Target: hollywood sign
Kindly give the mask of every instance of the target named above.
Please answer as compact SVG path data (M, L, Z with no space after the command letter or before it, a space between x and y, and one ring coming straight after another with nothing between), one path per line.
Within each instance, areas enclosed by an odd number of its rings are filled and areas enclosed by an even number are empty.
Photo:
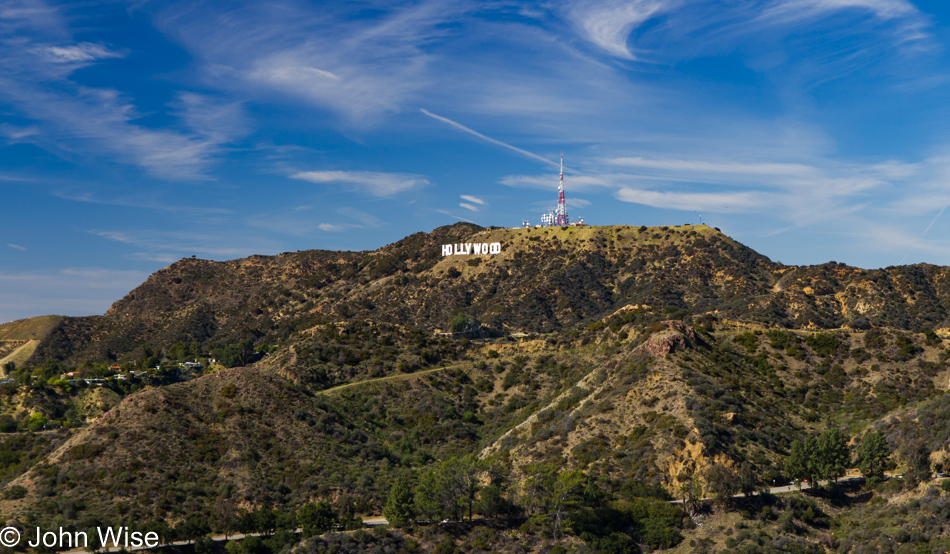
M487 255L495 255L501 253L501 243L463 243L442 245L442 256L461 255L478 255L482 254Z

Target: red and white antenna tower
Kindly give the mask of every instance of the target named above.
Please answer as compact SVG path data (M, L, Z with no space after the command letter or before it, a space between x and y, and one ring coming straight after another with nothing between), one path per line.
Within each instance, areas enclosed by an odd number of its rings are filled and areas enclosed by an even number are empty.
M557 226L565 226L569 225L569 217L567 212L566 203L564 192L563 173L563 150L561 151L560 170L559 195L554 224Z

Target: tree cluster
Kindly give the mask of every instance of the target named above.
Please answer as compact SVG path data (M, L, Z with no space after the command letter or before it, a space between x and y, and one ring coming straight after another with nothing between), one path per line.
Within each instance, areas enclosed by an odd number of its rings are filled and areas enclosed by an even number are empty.
M649 544L653 548L670 548L683 540L677 530L686 515L681 508L671 505L666 490L638 484L596 480L580 470L568 470L555 463L530 464L521 469L529 476L517 490L510 486L507 478L511 470L506 459L485 461L469 456L464 458L452 458L423 471L414 481L408 473L397 477L392 485L384 513L391 525L398 526L460 520L476 513L486 518L513 517L523 522L521 531L558 539L569 533L577 536L599 551L620 552L637 552L639 543Z
M811 436L801 441L794 441L791 446L791 451L785 463L785 470L788 476L800 482L807 479L814 483L818 480L836 480L843 476L850 466L851 460L850 449L848 445L848 438L840 429L833 427L825 431L819 436Z

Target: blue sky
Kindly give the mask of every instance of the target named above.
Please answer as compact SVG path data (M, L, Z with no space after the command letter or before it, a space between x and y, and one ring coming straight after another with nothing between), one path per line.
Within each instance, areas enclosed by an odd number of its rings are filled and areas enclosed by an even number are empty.
M0 321L50 313L78 315L101 313L154 271L185 256L222 260L306 249L373 249L416 232L466 219L482 225L516 226L525 218L534 223L556 202L557 158L563 148L569 212L593 224L665 225L704 222L786 265L835 261L871 268L922 262L950 265L950 107L949 8L940 0L572 0L540 3L460 0L405 2L56 2L8 0L0 8Z

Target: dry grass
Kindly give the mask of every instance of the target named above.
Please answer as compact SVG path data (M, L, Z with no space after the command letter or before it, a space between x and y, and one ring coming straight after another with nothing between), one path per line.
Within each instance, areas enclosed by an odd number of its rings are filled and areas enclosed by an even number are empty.
M0 341L28 340L37 339L41 339L47 335L63 318L62 316L52 315L46 315L14 321L0 325Z

